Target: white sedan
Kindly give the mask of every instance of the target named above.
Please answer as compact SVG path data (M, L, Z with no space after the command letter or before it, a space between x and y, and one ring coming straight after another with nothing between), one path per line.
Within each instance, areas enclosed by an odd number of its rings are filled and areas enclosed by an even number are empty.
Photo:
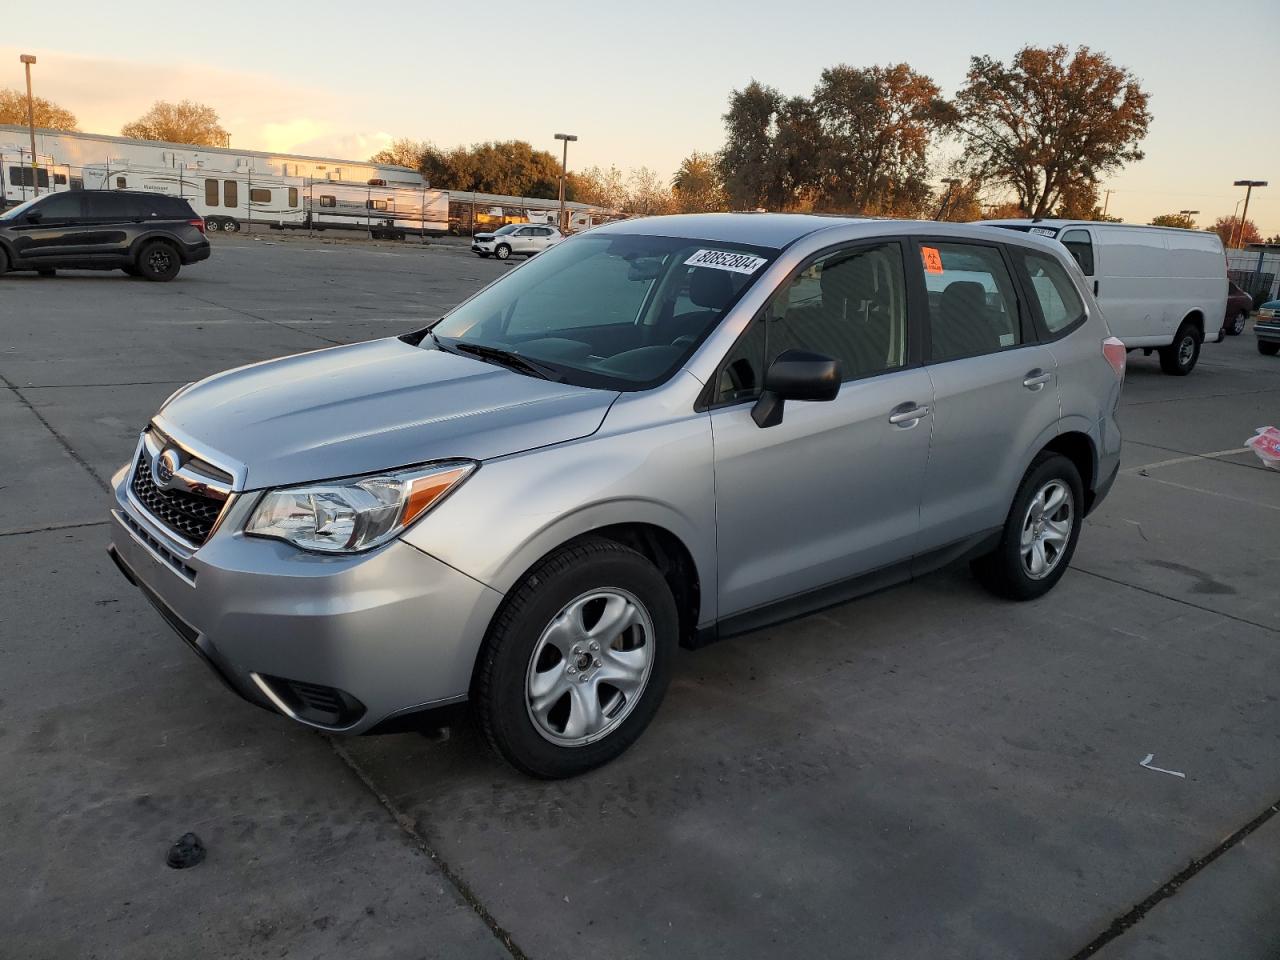
M520 224L509 224L492 233L482 233L474 235L471 250L483 258L493 255L500 260L505 260L514 254L532 256L563 240L565 236L555 227L544 225Z

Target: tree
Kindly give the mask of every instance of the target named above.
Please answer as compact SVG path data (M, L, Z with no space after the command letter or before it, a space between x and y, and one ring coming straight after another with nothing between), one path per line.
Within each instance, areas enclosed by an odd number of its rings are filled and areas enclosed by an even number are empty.
M937 219L949 222L969 222L984 218L979 196L981 185L977 180L970 179L953 185L945 185L937 198L937 208L933 215Z
M988 56L972 57L965 85L957 95L960 134L974 174L1011 188L1031 217L1044 217L1061 202L1064 191L1079 190L1081 182L1096 185L1102 177L1144 157L1138 146L1149 126L1148 97L1133 74L1083 45L1072 55L1063 44L1047 48L1025 47L1015 55L1009 66Z
M1150 225L1157 226L1171 227L1192 230L1197 229L1194 220L1191 215L1182 213L1169 213L1159 215L1155 217L1150 221Z
M122 128L121 135L129 138L205 146L227 147L230 142L230 133L220 125L218 113L211 107L187 99L177 103L157 100L147 113Z
M695 151L685 158L671 181L674 204L681 212L707 212L727 209L727 202L715 155Z
M371 163L403 166L416 170L420 169L428 152L436 149L428 142L401 138L393 141L390 146L379 151L370 158Z
M826 208L846 211L913 216L921 214L930 197L926 154L932 133L949 123L952 113L933 80L903 64L857 68L844 65L824 69L811 99L820 130L820 158L819 203Z
M641 216L669 214L675 211L674 199L670 188L656 172L646 166L632 171L627 182L627 193L624 209Z
M69 111L43 98L33 97L32 104L34 111L34 123L36 127L51 129L73 131L77 130L76 117ZM26 126L29 122L27 99L25 93L10 89L0 89L0 123Z
M726 129L726 141L719 158L721 177L730 203L735 210L783 206L779 183L776 178L774 140L777 114L783 103L782 95L775 89L752 80L743 90L731 90L728 110L723 116Z
M1261 243L1263 238L1254 221L1250 219L1243 222L1243 229L1239 217L1233 215L1218 218L1212 227L1205 228L1210 232L1216 232L1221 239L1224 247L1237 247L1241 248L1251 243Z
M578 172L569 174L569 182L573 189L576 200L614 210L622 210L627 204L627 191L625 179L622 173L615 165L605 170L596 165Z

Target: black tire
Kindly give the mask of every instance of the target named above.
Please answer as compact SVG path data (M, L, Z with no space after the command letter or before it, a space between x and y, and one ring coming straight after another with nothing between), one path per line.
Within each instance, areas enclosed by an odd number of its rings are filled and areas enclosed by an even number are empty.
M1232 336L1236 336L1240 335L1245 331L1247 323L1247 311L1240 310L1232 319L1226 328L1226 333Z
M1074 552L1083 520L1084 499L1081 479L1073 461L1059 454L1046 451L1039 454L1028 469L1018 489L1006 520L999 545L990 553L972 562L973 572L984 587L998 596L1019 601L1034 599L1047 593L1065 573ZM1055 481L1070 490L1070 527L1064 546L1055 552L1056 558L1046 573L1038 577L1032 575L1024 558L1023 534L1031 520L1032 501ZM1031 523L1031 529L1039 532L1045 528ZM1049 545L1042 542L1041 551L1048 551Z
M178 251L169 243L162 240L151 240L141 246L136 257L135 264L140 276L152 282L168 282L178 275L181 265Z
M217 233L221 228L221 221L219 218L207 217L205 220L206 233Z
M1184 321L1178 329L1173 341L1169 346L1159 348L1159 358L1162 371L1169 375L1184 376L1192 372L1198 360L1201 347L1201 337L1198 328L1192 323Z
M509 259L511 255L511 249L509 245L505 244L499 244L494 251L496 258L502 261L505 261Z
M1280 353L1280 342L1272 341L1265 341L1260 339L1257 342L1258 349L1261 354L1269 356L1274 356Z
M38 269L37 272L38 276L42 277L51 278L56 276L56 269Z
M4 248L0 246L0 275L5 274L9 268L9 261L8 256Z
M548 779L574 776L604 764L621 754L636 740L654 717L669 684L680 624L672 592L660 572L642 554L613 541L591 538L577 541L546 557L510 593L492 622L478 658L472 693L474 710L492 748L515 767L528 775ZM544 630L575 600L592 591L613 589L628 592L650 618L654 634L643 641L653 644L649 674L636 700L610 730L607 725L597 740L570 746L552 742L534 722L526 686ZM571 689L557 697L573 700ZM612 690L604 683L594 689Z
M228 233L238 233L240 230L240 225L239 221L232 218L222 220L222 231Z

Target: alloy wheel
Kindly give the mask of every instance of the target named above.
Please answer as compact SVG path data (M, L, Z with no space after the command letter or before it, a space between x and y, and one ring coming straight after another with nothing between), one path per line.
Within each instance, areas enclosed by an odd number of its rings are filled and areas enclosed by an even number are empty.
M655 645L653 619L641 601L626 590L611 587L586 592L565 605L543 631L533 651L526 674L526 702L529 717L542 737L559 746L576 747L602 739L618 727L639 703L653 668Z
M1031 500L1023 523L1020 545L1024 571L1032 580L1039 580L1049 575L1059 564L1070 540L1074 518L1074 498L1070 488L1063 480L1054 479L1047 482Z

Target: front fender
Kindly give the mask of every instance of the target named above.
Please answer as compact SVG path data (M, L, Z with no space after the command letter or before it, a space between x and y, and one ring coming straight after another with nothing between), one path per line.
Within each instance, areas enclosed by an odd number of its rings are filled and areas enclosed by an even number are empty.
M506 594L538 560L569 540L600 528L622 524L645 524L661 528L680 540L689 552L702 585L699 625L715 619L716 574L714 482L710 425L706 415L691 413L685 418L597 434L574 441L488 461L452 495L406 534L404 540L490 587Z

